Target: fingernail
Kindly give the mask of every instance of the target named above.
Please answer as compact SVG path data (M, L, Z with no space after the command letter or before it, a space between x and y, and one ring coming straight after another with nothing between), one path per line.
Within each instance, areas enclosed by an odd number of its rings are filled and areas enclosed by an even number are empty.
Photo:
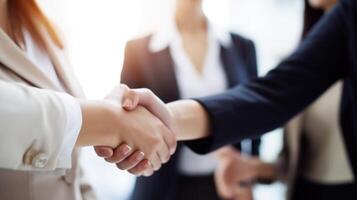
M125 156L129 154L131 150L131 147L127 145L126 145L122 147L120 151L121 154Z
M143 159L144 158L144 154L145 153L141 152L137 154L135 158L138 162L139 161Z
M132 101L129 99L125 99L124 104L123 102L123 107L126 108L131 108L132 106Z
M100 156L108 157L106 156L111 156L111 152L107 149L102 149L98 152L102 155Z
M144 164L143 168L146 169L150 167L151 165L152 164L148 161L147 160Z

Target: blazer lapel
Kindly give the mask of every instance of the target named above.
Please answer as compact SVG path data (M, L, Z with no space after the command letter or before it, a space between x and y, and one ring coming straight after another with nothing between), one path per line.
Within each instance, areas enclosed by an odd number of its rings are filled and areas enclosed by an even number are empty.
M174 63L170 53L170 50L171 49L167 48L159 52L153 53L149 53L152 55L148 57L151 58L151 63L156 63L150 67L149 65L148 69L152 71L150 72L155 74L152 75L153 80L151 80L157 83L155 85L157 89L162 95L160 96L165 97L163 102L169 102L174 101L179 99L180 97L179 91L175 74ZM153 68L151 67L155 67L155 69L151 70Z
M245 64L244 64L240 54L233 44L228 47L227 48L222 46L221 47L221 60L223 64L223 67L225 71L228 81L228 87L230 88L236 86L237 84L246 82L249 78L247 72Z
M32 85L41 88L60 90L53 83L50 79L47 78L45 74L34 65L26 56L22 49L16 45L10 37L0 28L0 62L7 68Z

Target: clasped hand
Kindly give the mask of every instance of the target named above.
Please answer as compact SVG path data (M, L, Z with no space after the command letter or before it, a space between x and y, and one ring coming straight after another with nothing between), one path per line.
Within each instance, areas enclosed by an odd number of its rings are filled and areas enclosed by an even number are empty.
M105 99L115 105L120 107L122 117L118 120L121 124L119 134L118 146L114 148L105 146L96 146L95 150L98 156L105 158L105 160L111 163L115 163L120 170L125 170L137 176L150 176L155 171L159 170L163 164L167 162L175 151L177 146L175 125L172 119L170 111L166 108L165 104L148 89L130 89L124 85L118 85Z

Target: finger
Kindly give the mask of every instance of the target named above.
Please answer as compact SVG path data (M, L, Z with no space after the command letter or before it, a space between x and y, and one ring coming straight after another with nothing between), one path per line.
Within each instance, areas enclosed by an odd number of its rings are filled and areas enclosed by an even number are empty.
M121 144L120 146L115 149L114 150L113 155L111 157L107 157L105 160L108 162L115 163L121 162L131 155L133 152L131 147L126 144Z
M235 187L235 186L234 182L233 184L225 178L224 171L218 167L215 172L214 175L215 184L217 191L218 195L223 199L232 199L233 197L233 187Z
M118 84L120 85L116 85L107 96L107 97L110 96L115 97L117 99L122 99L123 95L124 93L125 95L125 92L130 90L130 89L127 85L123 84Z
M150 161L152 165L153 170L156 171L160 169L162 165L161 161L158 154L154 155L150 160Z
M154 174L154 170L151 163L149 162L150 163L150 167L146 170L144 171L143 176L148 177L152 176Z
M163 163L167 163L169 161L171 153L170 154L170 150L166 143L167 142L163 142L160 146L159 150L158 150L157 154L162 164Z
M120 162L116 164L119 169L124 170L129 170L133 168L137 165L143 160L145 156L143 152L139 151L135 151L131 156L121 162Z
M159 119L162 123L168 127L171 133L170 135L166 135L164 139L165 139L165 141L168 146L171 156L176 151L177 145L176 136L175 131L176 129L172 120L172 117L170 113L166 107L165 103L160 100L154 93L147 89L134 89L131 91L135 91L136 94L138 98L138 104L143 106L144 107Z
M163 134L163 138L168 149L169 149L170 155L173 155L175 152L177 148L177 140L176 135L169 131L168 134Z
M137 165L133 168L129 170L129 173L134 174L132 175L139 176L144 175L144 173L148 170L150 170L151 166L150 162L146 159L143 160ZM152 172L152 169L151 170Z
M253 195L252 188L250 187L246 187L242 188L240 187L236 187L235 191L234 192L233 199L236 200L253 200Z
M128 111L133 110L138 106L139 102L139 94L133 90L132 90L129 89L124 91L122 102L123 102L122 105L124 109Z
M173 123L171 117L171 115L166 107L165 103L160 100L153 92L148 89L133 89L139 96L139 102L137 102L148 110L159 119L168 127L173 131L174 131Z
M159 144L157 153L161 161L161 163L166 163L170 159L171 153L170 145L176 145L176 141L173 135L170 131L166 126L162 125L160 129L160 136L162 137ZM170 142L173 144L168 144ZM165 140L169 140L168 142Z
M98 146L94 147L94 149L96 153L99 157L106 158L108 158L112 156L114 152L114 151L111 147L101 146Z

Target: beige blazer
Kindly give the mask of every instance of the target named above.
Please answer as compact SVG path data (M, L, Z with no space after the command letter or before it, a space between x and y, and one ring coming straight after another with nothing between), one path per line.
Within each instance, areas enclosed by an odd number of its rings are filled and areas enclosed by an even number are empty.
M58 96L53 91L65 92L79 98L84 98L83 92L68 63L64 52L53 44L48 35L45 35L46 41L46 48L53 63L56 71L67 91L62 91L49 79L28 59L24 53L8 36L1 28L0 31L0 128L0 169L0 199L13 200L44 200L55 199L62 200L95 199L90 186L84 179L78 161L79 153L76 149L72 156L72 166L61 163L57 158L62 144L66 119L64 108ZM54 169L68 168L64 173L54 173Z

